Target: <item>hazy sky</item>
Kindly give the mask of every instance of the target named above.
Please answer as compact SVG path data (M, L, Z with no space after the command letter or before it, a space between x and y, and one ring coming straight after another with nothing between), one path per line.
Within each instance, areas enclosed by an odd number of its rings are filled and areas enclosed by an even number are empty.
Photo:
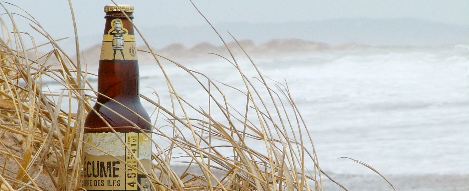
M343 18L413 18L460 25L469 26L469 0L336 0L332 1L316 0L266 0L262 1L242 0L193 0L200 10L212 23L233 22L283 22L319 20ZM135 22L137 27L169 25L179 26L204 25L205 21L198 13L189 0L146 0L132 1L116 0L116 3L131 4L135 6ZM43 0L39 1L25 0L6 0L21 7L29 12L56 38L73 35L73 32L68 0ZM104 5L113 3L109 0L72 0L75 11L80 36L86 36L92 34L101 33L104 23L104 14L103 9ZM26 24L27 20L18 17L14 20L22 27L26 27L30 30ZM10 5L4 4L10 12L20 13L21 11ZM3 14L2 18L7 17Z

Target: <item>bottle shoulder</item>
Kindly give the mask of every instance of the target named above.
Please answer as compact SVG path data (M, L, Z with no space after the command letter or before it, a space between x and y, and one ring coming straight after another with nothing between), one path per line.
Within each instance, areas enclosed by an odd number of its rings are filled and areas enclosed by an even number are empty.
M118 98L114 100L110 100L106 102L99 102L95 104L92 111L89 112L85 120L85 127L92 128L99 128L108 126L106 122L113 127L130 127L134 126L133 124L137 125L140 128L146 130L151 130L150 119L148 114L141 103L139 99L120 99Z

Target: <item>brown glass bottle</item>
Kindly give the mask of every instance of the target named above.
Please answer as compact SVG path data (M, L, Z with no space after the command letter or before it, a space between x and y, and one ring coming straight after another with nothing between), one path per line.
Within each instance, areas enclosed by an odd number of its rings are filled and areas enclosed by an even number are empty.
M140 101L139 94L139 71L133 25L126 15L133 20L133 6L127 5L105 5L106 21L98 72L98 93L97 102L86 118L84 125L85 129L83 152L84 156L83 170L84 174L83 186L88 190L141 190L150 189L151 185L147 177L143 173L139 173L137 169L142 170L137 160L144 164L144 168L149 174L151 162L150 120ZM122 9L126 14L121 13ZM112 128L108 127L107 122Z

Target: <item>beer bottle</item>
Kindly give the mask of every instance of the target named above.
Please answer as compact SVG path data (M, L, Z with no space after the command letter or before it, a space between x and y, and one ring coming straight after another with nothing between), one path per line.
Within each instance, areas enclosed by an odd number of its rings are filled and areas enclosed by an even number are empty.
M104 9L106 14L103 40L98 72L98 91L97 102L87 116L84 124L85 128L83 151L84 158L83 167L83 187L89 190L150 190L151 182L143 172L143 168L149 174L151 169L151 146L150 135L151 125L148 123L150 120L139 99L139 73L134 31L131 21L134 8L129 5L107 5ZM144 168L139 165L138 160L143 164ZM122 9L126 14L121 13Z

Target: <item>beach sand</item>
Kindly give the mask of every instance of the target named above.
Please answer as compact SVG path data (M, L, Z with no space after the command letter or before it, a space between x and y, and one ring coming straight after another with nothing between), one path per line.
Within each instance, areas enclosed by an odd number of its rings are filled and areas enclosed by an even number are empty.
M387 180L393 184L394 188L399 191L456 191L469 190L469 175L450 175L428 174L421 175L393 175L385 176ZM392 191L393 189L383 178L376 174L364 175L329 175L336 181L343 185L347 190L354 191L352 190L361 191L384 191L388 190ZM325 191L338 191L343 189L336 185L325 177L323 177L323 185Z

